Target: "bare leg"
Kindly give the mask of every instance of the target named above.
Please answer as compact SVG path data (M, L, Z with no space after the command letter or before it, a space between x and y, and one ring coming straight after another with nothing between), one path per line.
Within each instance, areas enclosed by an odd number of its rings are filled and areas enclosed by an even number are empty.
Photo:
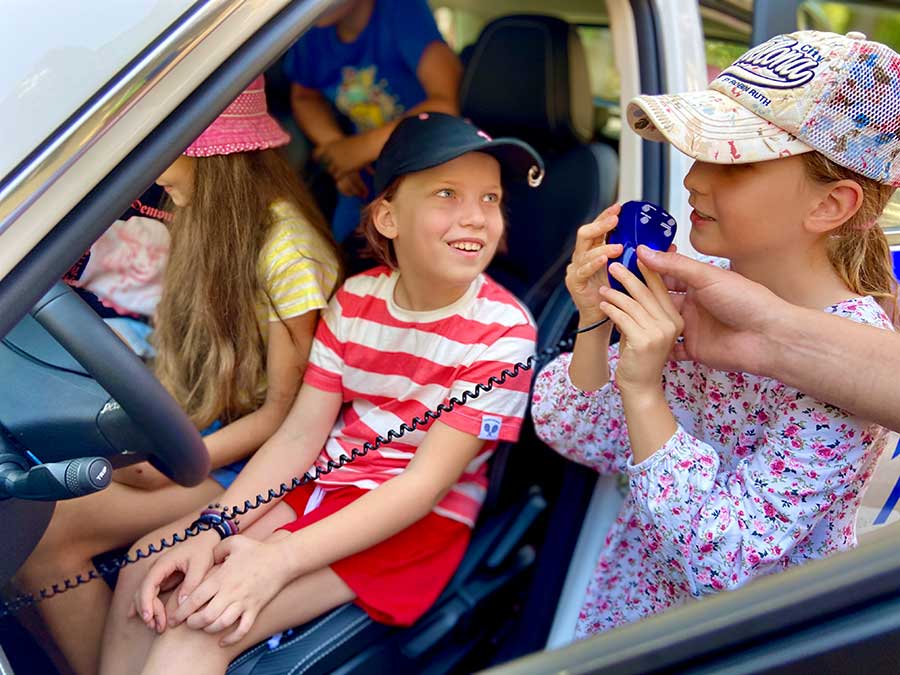
M147 660L157 634L148 629L138 617L127 617L134 594L152 563L151 559L127 567L120 572L103 639L103 647L99 672L114 675L139 672ZM286 532L272 534L281 526L296 519L296 515L291 507L282 502L277 504L244 533L251 538L264 539L270 536L285 536ZM156 540L175 531L183 531L191 521L186 518L176 524L168 525L142 539L146 541Z
M222 647L218 643L227 633L212 634L189 628L184 624L168 630L155 639L146 664L142 672L146 675L223 675L231 661L245 650L274 634L311 620L340 605L351 601L356 597L351 589L328 567L295 580L281 591L262 611L247 636L234 646Z
M114 482L104 491L82 498L58 503L47 531L16 577L17 584L31 592L91 569L93 557L103 552L129 545L146 532L205 505L223 490L215 481L209 479L193 489L174 485L153 491L140 490ZM50 632L75 672L81 675L92 675L97 672L101 639L112 595L104 581L97 580L39 604L38 609Z

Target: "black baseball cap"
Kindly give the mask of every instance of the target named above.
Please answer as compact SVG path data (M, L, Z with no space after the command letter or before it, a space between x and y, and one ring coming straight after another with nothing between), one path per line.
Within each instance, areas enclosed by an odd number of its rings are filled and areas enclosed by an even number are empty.
M396 177L434 167L473 151L486 153L496 158L501 166L505 180L526 180L531 187L537 187L544 177L544 166L541 157L529 144L514 138L500 138L494 139L467 120L449 114L433 112L424 112L403 119L390 136L375 164L374 194L381 194Z

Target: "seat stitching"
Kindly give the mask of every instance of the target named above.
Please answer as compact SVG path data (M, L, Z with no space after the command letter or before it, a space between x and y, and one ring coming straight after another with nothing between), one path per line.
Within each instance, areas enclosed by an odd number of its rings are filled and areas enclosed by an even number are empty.
M369 619L368 615L363 614L334 636L335 641L330 645L324 645L306 655L287 675L297 675L307 670L336 649L341 646L358 633L364 623Z

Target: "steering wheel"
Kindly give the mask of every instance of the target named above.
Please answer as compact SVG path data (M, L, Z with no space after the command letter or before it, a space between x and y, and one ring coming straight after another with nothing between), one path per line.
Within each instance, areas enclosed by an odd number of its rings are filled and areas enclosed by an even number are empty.
M126 344L112 331L95 311L67 285L60 280L32 307L31 314L96 381L115 401L151 442L153 449L148 461L179 485L196 486L209 475L210 461L205 444L185 413L151 372Z

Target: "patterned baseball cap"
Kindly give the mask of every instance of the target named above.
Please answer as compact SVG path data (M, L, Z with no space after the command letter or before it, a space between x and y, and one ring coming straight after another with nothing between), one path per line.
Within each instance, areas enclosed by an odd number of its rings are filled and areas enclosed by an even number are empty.
M816 150L840 165L885 184L900 187L900 56L890 48L854 31L845 35L814 31L801 31L775 37L745 53L715 78L706 90L675 95L639 96L629 103L626 116L631 127L645 139L670 143L688 156L705 162L725 164L759 162Z

